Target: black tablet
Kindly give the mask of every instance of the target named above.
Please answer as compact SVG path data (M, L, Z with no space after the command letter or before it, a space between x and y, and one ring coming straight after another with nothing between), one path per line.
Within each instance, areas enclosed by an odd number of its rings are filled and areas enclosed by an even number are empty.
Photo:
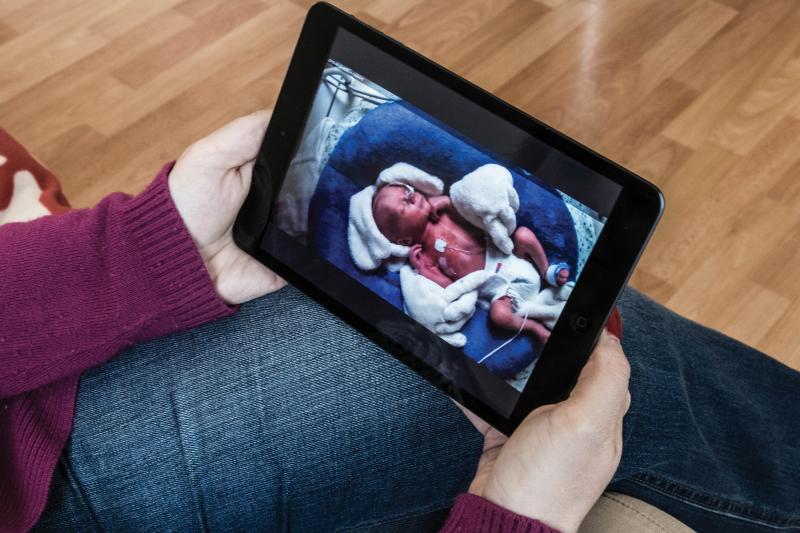
M233 230L238 245L347 321L462 404L508 435L534 407L566 398L661 215L664 198L653 185L328 4L319 3L309 11L257 159L251 189Z

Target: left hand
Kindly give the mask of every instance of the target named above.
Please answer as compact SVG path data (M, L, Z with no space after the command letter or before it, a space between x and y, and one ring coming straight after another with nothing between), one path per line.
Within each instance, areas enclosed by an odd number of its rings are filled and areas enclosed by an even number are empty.
M584 367L568 399L558 404L539 407L527 416L511 437L507 438L475 415L460 406L470 420L484 436L484 449L469 491L518 514L539 520L565 533L576 532L584 518L609 483L620 461L622 446L622 422L631 402L628 388L630 368L617 338L604 331L593 353Z
M233 224L249 190L253 167L272 112L259 111L249 115L238 118L188 147L177 161L169 176L169 189L177 209L198 249L220 298L228 304L239 304L280 289L287 282L235 245L232 236Z

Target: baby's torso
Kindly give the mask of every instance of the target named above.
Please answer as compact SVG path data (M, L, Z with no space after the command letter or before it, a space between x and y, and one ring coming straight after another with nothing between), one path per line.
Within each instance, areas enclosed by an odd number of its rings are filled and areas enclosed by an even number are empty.
M429 225L423 237L423 246L432 256L444 273L453 280L459 279L473 272L482 270L485 266L486 248L486 240L482 233L463 222L458 221L448 214L443 214L437 223Z

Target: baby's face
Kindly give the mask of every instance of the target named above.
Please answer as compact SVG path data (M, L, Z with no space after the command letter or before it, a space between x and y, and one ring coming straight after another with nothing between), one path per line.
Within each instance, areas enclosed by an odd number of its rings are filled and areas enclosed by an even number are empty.
M426 197L418 191L413 191L402 185L396 184L391 184L383 187L376 193L373 202L373 216L380 231L392 242L408 246L420 242L431 215L431 206Z

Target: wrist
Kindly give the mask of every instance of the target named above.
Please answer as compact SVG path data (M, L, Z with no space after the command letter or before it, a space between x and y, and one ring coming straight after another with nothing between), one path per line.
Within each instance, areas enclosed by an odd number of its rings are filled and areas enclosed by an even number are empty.
M545 522L538 519L518 515L482 497L472 494L462 494L457 497L446 522L440 533L447 533L480 531L484 533L502 533L508 531L515 531L529 533L557 533L558 531Z
M527 491L519 490L507 490L501 485L494 483L490 480L481 496L488 501L518 515L544 522L563 533L576 533L585 516L574 516L573 506L568 505L562 506L550 496L560 497L551 490L545 489L538 496Z
M166 164L147 188L129 202L122 214L123 220L134 243L139 250L143 267L153 281L153 286L164 301L168 302L169 312L176 322L171 329L182 329L195 326L229 314L231 310L221 302L205 269L205 263L174 202L168 186L168 176L173 164Z

